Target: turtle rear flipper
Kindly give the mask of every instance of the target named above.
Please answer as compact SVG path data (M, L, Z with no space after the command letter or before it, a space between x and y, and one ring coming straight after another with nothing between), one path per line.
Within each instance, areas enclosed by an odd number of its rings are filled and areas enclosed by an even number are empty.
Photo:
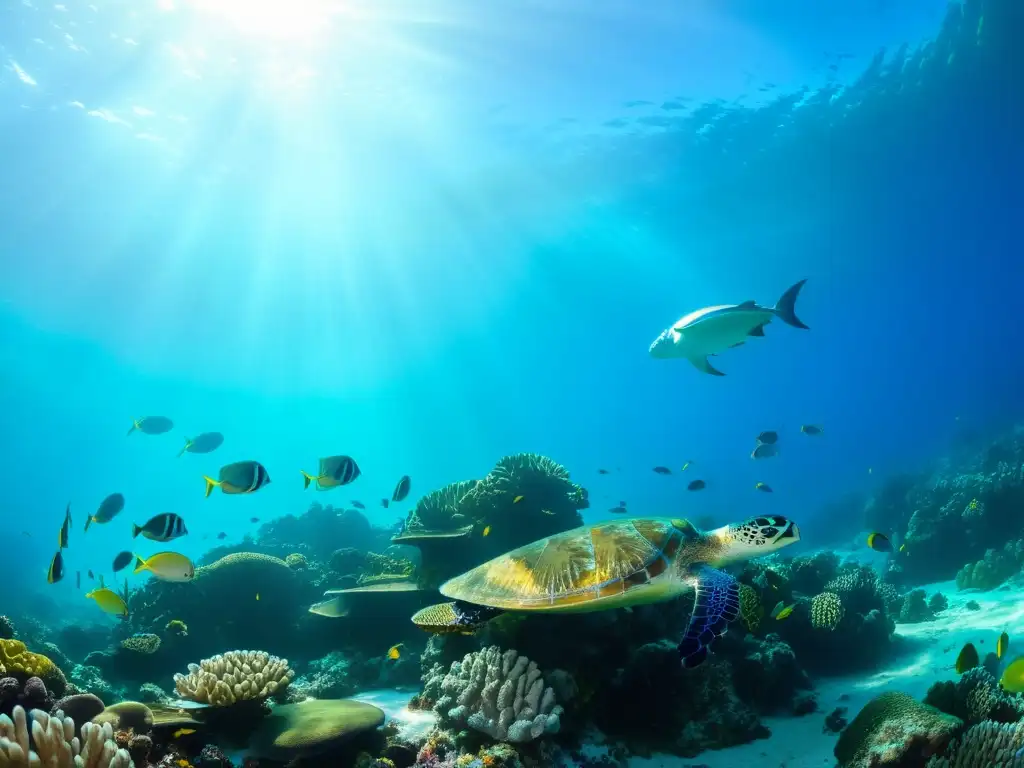
M712 642L727 631L728 624L737 618L739 613L739 585L732 576L707 566L694 568L692 575L696 579L694 607L685 634L677 647L684 669L698 666L706 660Z
M428 606L416 612L412 618L413 623L425 631L435 634L459 633L470 634L476 631L489 621L505 612L500 609L477 605L461 601L452 601Z

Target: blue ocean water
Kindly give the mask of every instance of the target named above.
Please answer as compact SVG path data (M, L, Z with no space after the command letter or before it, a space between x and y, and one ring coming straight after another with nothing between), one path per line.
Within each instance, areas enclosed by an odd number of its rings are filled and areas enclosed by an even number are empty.
M30 608L42 617L97 614L69 579L51 586L44 579L67 503L75 519L66 570L104 572L122 548L149 554L167 546L126 539L125 527L169 510L184 516L190 532L175 548L196 560L226 531L230 545L281 515L301 513L310 502L361 498L374 525L391 526L423 494L457 479L483 476L502 455L529 451L553 457L591 494L585 521L604 520L622 499L634 515L680 515L723 522L770 512L800 520L806 547L846 543L862 530L829 506L850 495L866 497L890 476L956 451L1020 416L1020 354L1022 113L1012 61L1002 81L965 85L951 62L921 90L920 50L939 46L947 2L688 2L431 2L164 0L150 3L13 0L0 9L0 409L4 611ZM766 335L715 359L726 377L705 376L683 360L651 360L647 347L661 331L694 308L753 300L769 307L795 281L805 279L797 310L811 331L772 323ZM273 483L250 497L203 496L203 475L243 458L263 462ZM322 455L356 456L363 474L351 488L319 497L300 483ZM86 517L112 491L128 499L118 523L80 531ZM225 444L212 455L175 457L187 438L208 429L224 432ZM770 462L750 461L753 437L766 428L782 433L781 455ZM125 435L134 418L166 414L176 425L166 436ZM378 503L406 473L414 485L408 501L382 509ZM825 425L821 439L798 433L805 422ZM685 490L693 476L708 482L699 494Z

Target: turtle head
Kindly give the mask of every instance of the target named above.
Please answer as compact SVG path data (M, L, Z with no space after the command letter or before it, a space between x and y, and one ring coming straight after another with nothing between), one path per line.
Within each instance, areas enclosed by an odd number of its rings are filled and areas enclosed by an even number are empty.
M718 553L712 565L722 565L735 561L768 554L800 540L799 531L795 523L787 518L776 515L767 515L762 517L752 518L740 523L726 525L707 533Z

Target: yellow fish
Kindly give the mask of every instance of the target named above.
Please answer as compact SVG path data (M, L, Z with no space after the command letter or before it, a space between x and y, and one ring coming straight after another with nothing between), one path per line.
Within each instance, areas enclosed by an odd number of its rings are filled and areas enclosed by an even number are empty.
M390 660L396 660L400 658L400 650L398 650L404 646L404 644L400 643L391 647L387 652L387 658Z
M1001 676L1000 683L1003 689L1011 693L1019 693L1024 692L1024 655L1017 658L1008 665Z
M955 664L955 670L958 674L962 674L978 666L980 661L978 653L975 647L972 643L968 642L963 647L958 655ZM1024 663L1021 668L1024 672ZM1024 675L1021 680L1024 681ZM1024 690L1023 687L1018 690Z
M105 612L113 615L124 616L128 616L128 609L126 603L115 591L104 587L91 591L84 596L89 599L93 599L100 608Z
M491 530L491 526L487 525L483 530L481 535L485 537L488 536Z
M260 596L257 592L255 598L257 602L258 601L260 600Z
M782 609L776 616L775 615L776 620L782 620L790 616L795 608L795 604L792 604Z
M684 471L688 469L692 462L690 461L686 461L681 468L681 471Z
M196 729L186 728L181 728L173 733L172 738L176 739L186 735L190 735L196 733Z
M893 546L889 538L880 533L874 532L867 537L867 543L868 547L876 551L883 552L893 552Z
M1008 647L1009 641L1010 639L1007 633L1004 631L998 638L996 649L997 658L1002 659Z
M186 556L174 552L160 552L145 560L136 554L136 562L133 573L138 574L145 571L151 572L153 576L160 580L175 582L188 582L194 577L194 565Z
M513 503L517 503L523 500L524 496L522 495L518 495L513 499Z

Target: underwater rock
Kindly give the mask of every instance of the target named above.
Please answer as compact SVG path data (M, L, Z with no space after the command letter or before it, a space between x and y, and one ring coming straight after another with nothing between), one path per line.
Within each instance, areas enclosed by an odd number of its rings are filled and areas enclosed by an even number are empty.
M128 701L123 701L109 706L100 713L92 718L92 722L102 725L108 723L117 731L126 731L130 730L140 733L145 733L152 729L154 721L154 715L148 706L140 702Z
M934 617L933 613L926 599L926 594L924 590L917 589L911 591L904 596L898 620L903 623L918 623L932 620Z
M798 694L812 690L813 685L807 673L800 667L795 652L776 634L769 634L763 640L747 635L743 640L743 657L732 660L732 680L736 694L740 699L753 705L760 713L769 714L782 712L790 714L804 714L815 711L817 705Z
M841 768L880 768L884 766L896 767L915 763L942 752L951 740L963 730L964 724L960 719L919 702L910 695L900 692L886 692L869 701L849 725L841 732L834 751Z
M42 680L37 677L31 677L23 682L15 677L2 677L0 681L0 714L11 714L16 706L21 706L28 710L41 709L48 712L53 705L53 698Z
M373 705L351 700L333 700L327 699L275 706L268 716L261 721L251 737L249 749L256 756L285 762L326 752L364 733L374 730L384 723L385 713Z
M605 674L600 688L587 694L595 698L588 708L599 728L608 735L624 742L631 751L640 754L661 751L685 757L694 757L706 749L715 749L747 743L770 735L753 709L739 698L733 688L733 670L731 664L716 653L704 664L694 670L682 670L675 642L664 640L644 645L623 658L624 664L612 673L610 679ZM644 702L642 707L629 706L626 702Z
M79 732L82 724L91 721L105 709L104 703L95 695L88 693L83 693L64 697L54 704L51 714L56 715L57 711L61 711L78 725Z

